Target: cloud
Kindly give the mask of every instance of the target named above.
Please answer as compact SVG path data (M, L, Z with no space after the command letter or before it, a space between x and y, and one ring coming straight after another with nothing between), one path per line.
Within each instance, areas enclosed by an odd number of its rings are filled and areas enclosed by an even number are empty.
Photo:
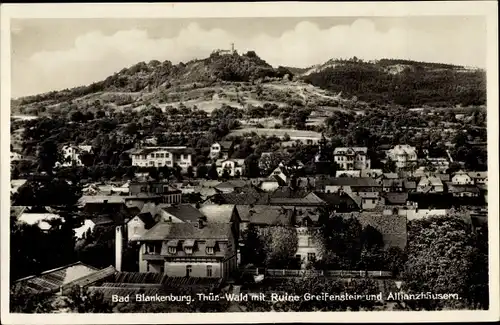
M350 25L339 25L326 29L320 29L316 24L305 21L298 23L294 29L286 31L280 37L272 37L266 34L259 34L249 38L238 37L230 31L219 29L204 30L196 22L188 25L172 38L153 38L144 30L135 29L123 30L111 35L106 35L99 31L91 32L77 37L72 48L63 50L37 52L24 61L13 62L13 97L73 87L103 79L117 71L141 61L158 60L169 60L175 63L208 56L215 48L228 48L233 41L239 53L254 49L259 56L274 66L280 65L305 67L324 62L332 58L349 58L354 56L366 60L385 58L398 58L478 66L485 67L485 37L467 29L467 25L457 29L443 29L427 32L422 29L416 29L400 27L381 32L370 19L358 19Z

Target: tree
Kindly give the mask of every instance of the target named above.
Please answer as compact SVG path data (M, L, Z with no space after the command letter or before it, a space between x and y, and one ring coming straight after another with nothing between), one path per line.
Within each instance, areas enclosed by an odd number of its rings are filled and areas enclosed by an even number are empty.
M111 313L113 308L112 304L104 298L104 295L100 292L91 292L87 289L82 290L79 286L74 286L67 295L67 307L69 307L71 311L79 313Z
M187 174L188 178L193 178L194 174L193 172L193 168L190 164L190 166L188 166L187 170Z
M477 240L472 232L469 224L465 222L463 216L453 215L443 217L433 217L421 220L412 220L408 226L408 258L403 276L405 283L405 292L457 293L463 299L459 300L424 300L405 302L413 309L439 310L445 308L460 309L467 308L474 298L469 295L471 284L488 283L487 276L477 277L473 283L469 282L477 272L474 268L474 259L478 252Z
M383 167L383 172L386 173L391 173L396 171L396 164L393 160L389 159L387 159L387 160Z
M229 167L228 169L227 167L223 169L222 179L227 180L232 176L230 176L230 172Z
M288 268L293 263L298 246L298 238L296 229L282 226L276 226L274 227L264 228L260 230L260 235L264 244L266 255L265 263L268 268Z
M217 168L215 163L212 163L212 164L208 170L208 171L207 175L209 179L215 180L218 179L218 175Z
M53 295L50 293L36 293L26 288L20 286L16 286L11 289L9 302L10 306L10 313L49 313L53 311L52 300Z
M248 227L242 234L242 241L244 244L242 248L241 256L242 260L242 265L251 264L258 266L263 266L266 258L264 247L264 244L259 234L258 230L254 225L250 223Z
M202 178L206 178L207 177L208 169L205 164L200 163L200 164L197 165L196 172L196 177L200 179Z
M57 145L54 141L50 140L46 140L41 143L38 154L38 158L39 166L40 170L51 174L54 166L57 162L61 160L62 156L58 149Z

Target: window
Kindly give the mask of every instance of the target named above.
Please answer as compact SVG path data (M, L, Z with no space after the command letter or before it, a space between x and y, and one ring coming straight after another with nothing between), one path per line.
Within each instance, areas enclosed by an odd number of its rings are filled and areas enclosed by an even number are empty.
M164 158L165 154L163 153L161 153L160 156L160 158Z
M193 247L185 247L185 253L189 255L193 253Z
M149 165L152 166L154 165L154 162L153 161L149 161Z
M146 253L149 254L154 254L159 253L159 252L158 248L156 244L146 244Z
M207 270L206 268L207 273L207 277L212 277L212 267L211 265L207 265Z
M298 253L295 257L296 259L300 261L301 259L301 255L299 254Z
M191 274L192 272L192 267L191 265L187 265L186 268L186 275L188 278Z
M169 246L168 249L169 254L176 254L177 250L177 248L172 246Z
M133 233L134 235L138 233L139 226L138 228L138 226L134 226L133 229Z
M307 239L307 243L308 247L312 247L314 244L313 238L312 237L308 237Z
M316 260L316 254L314 253L308 253L307 256L308 261L311 262Z
M151 155L150 153L150 158L155 158L155 154L153 152Z
M207 247L206 249L206 253L212 255L210 254L214 254L214 248L212 247Z

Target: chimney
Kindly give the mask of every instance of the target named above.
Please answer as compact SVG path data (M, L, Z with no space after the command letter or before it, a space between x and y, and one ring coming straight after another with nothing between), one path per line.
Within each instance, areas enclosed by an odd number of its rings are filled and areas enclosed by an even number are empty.
M116 227L115 238L115 269L121 273L122 261L123 239L122 227L123 226L118 226Z
M107 204L108 202L108 200L106 199L102 201L104 202L102 203Z

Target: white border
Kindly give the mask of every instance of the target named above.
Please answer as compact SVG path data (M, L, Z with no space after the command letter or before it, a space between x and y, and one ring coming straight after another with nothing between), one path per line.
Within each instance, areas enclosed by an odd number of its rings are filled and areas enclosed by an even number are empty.
M105 324L166 323L178 324L187 323L203 323L314 322L392 322L419 321L426 322L499 320L499 299L498 200L498 96L498 10L496 1L461 1L451 2L431 1L433 2L328 3L306 2L254 3L241 3L129 4L2 4L1 9L1 47L1 129L1 199L1 274L1 324ZM10 19L15 18L177 18L240 17L275 17L376 16L385 17L424 16L466 16L479 15L487 17L488 60L487 64L488 102L488 142L489 198L490 288L490 310L484 311L394 312L354 312L350 313L336 312L310 313L241 313L143 314L12 314L8 313L9 287L9 217L9 165L10 121Z

